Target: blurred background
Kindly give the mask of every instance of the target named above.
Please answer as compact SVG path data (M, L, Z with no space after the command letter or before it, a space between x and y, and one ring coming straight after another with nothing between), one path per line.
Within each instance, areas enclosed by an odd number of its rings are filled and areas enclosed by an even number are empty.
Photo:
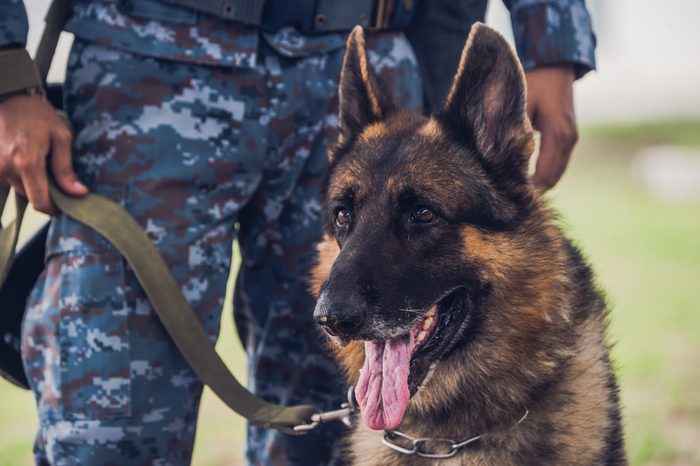
M587 253L607 294L611 310L609 336L616 343L612 354L618 369L629 459L633 465L700 465L700 236L700 30L697 26L700 4L697 0L587 0L598 39L598 71L589 74L576 84L576 100L581 136L570 166L561 183L547 195L560 212L563 227ZM206 391L202 405L193 464L209 466L242 464L245 433L244 422ZM0 380L0 466L30 465L32 438L37 424L31 395ZM239 379L245 377L245 357L233 330L230 306L224 313L218 350ZM25 0L30 14L30 51L37 45L47 0ZM508 13L499 1L491 0L487 22L512 39ZM71 37L63 37L50 79L61 81ZM42 218L34 214L23 234L40 225Z

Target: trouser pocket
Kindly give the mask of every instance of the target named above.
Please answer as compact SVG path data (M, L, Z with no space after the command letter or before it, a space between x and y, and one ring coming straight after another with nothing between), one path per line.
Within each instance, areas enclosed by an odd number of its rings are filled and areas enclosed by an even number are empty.
M80 420L87 419L101 419L129 415L131 382L129 356L129 333L128 324L129 312L124 295L124 267L122 257L115 252L89 249L58 250L51 252L47 259L45 271L31 298L23 328L23 356L32 387L38 397L40 414L44 418Z
M61 275L61 287L59 336L61 389L64 418L100 418L130 414L130 386L128 309L125 297L123 260L116 252L68 252L54 256L49 260L58 262Z

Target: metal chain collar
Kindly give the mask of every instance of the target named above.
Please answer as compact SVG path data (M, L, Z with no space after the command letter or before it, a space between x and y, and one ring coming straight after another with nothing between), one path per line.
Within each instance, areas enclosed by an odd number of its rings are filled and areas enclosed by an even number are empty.
M477 435L458 442L451 439L422 437L416 438L397 430L385 430L381 440L382 444L393 450L406 455L414 455L425 458L434 459L446 459L454 456L464 447L481 439L482 435ZM348 402L341 404L341 409L314 414L311 418L311 422L293 427L295 431L302 433L312 430L325 423L335 421L342 421L346 426L351 427L351 415L358 409L354 399L354 387L350 386L347 393ZM526 409L523 415L515 425L520 425L528 416L530 410ZM403 441L404 445L397 443Z
M442 438L430 438L426 437L416 438L396 430L385 430L381 440L384 445L391 449L403 454L410 455L414 455L425 458L436 459L444 459L449 458L457 454L460 449L479 440L481 436L480 434L459 442L450 439ZM516 426L521 424L529 414L529 410L526 409L524 414L516 424ZM404 445L397 443L403 440Z

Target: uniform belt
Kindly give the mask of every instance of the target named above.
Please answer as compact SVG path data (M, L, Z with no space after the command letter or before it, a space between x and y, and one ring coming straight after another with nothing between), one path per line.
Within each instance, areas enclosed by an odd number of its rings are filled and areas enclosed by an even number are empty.
M220 18L259 27L265 30L275 31L285 26L292 26L301 32L306 34L349 31L358 24L371 30L401 30L407 27L413 15L414 0L163 0L168 3L186 7L213 15Z

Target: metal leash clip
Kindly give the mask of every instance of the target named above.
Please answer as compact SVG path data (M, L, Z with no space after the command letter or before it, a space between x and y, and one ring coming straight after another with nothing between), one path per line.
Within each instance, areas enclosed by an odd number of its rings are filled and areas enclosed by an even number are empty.
M306 432L314 429L321 424L327 423L333 421L340 421L348 427L352 427L351 420L351 414L356 410L356 406L354 398L354 387L350 386L348 390L347 395L347 402L341 404L341 409L318 413L311 416L311 422L307 424L301 424L293 427L294 431L301 432Z

